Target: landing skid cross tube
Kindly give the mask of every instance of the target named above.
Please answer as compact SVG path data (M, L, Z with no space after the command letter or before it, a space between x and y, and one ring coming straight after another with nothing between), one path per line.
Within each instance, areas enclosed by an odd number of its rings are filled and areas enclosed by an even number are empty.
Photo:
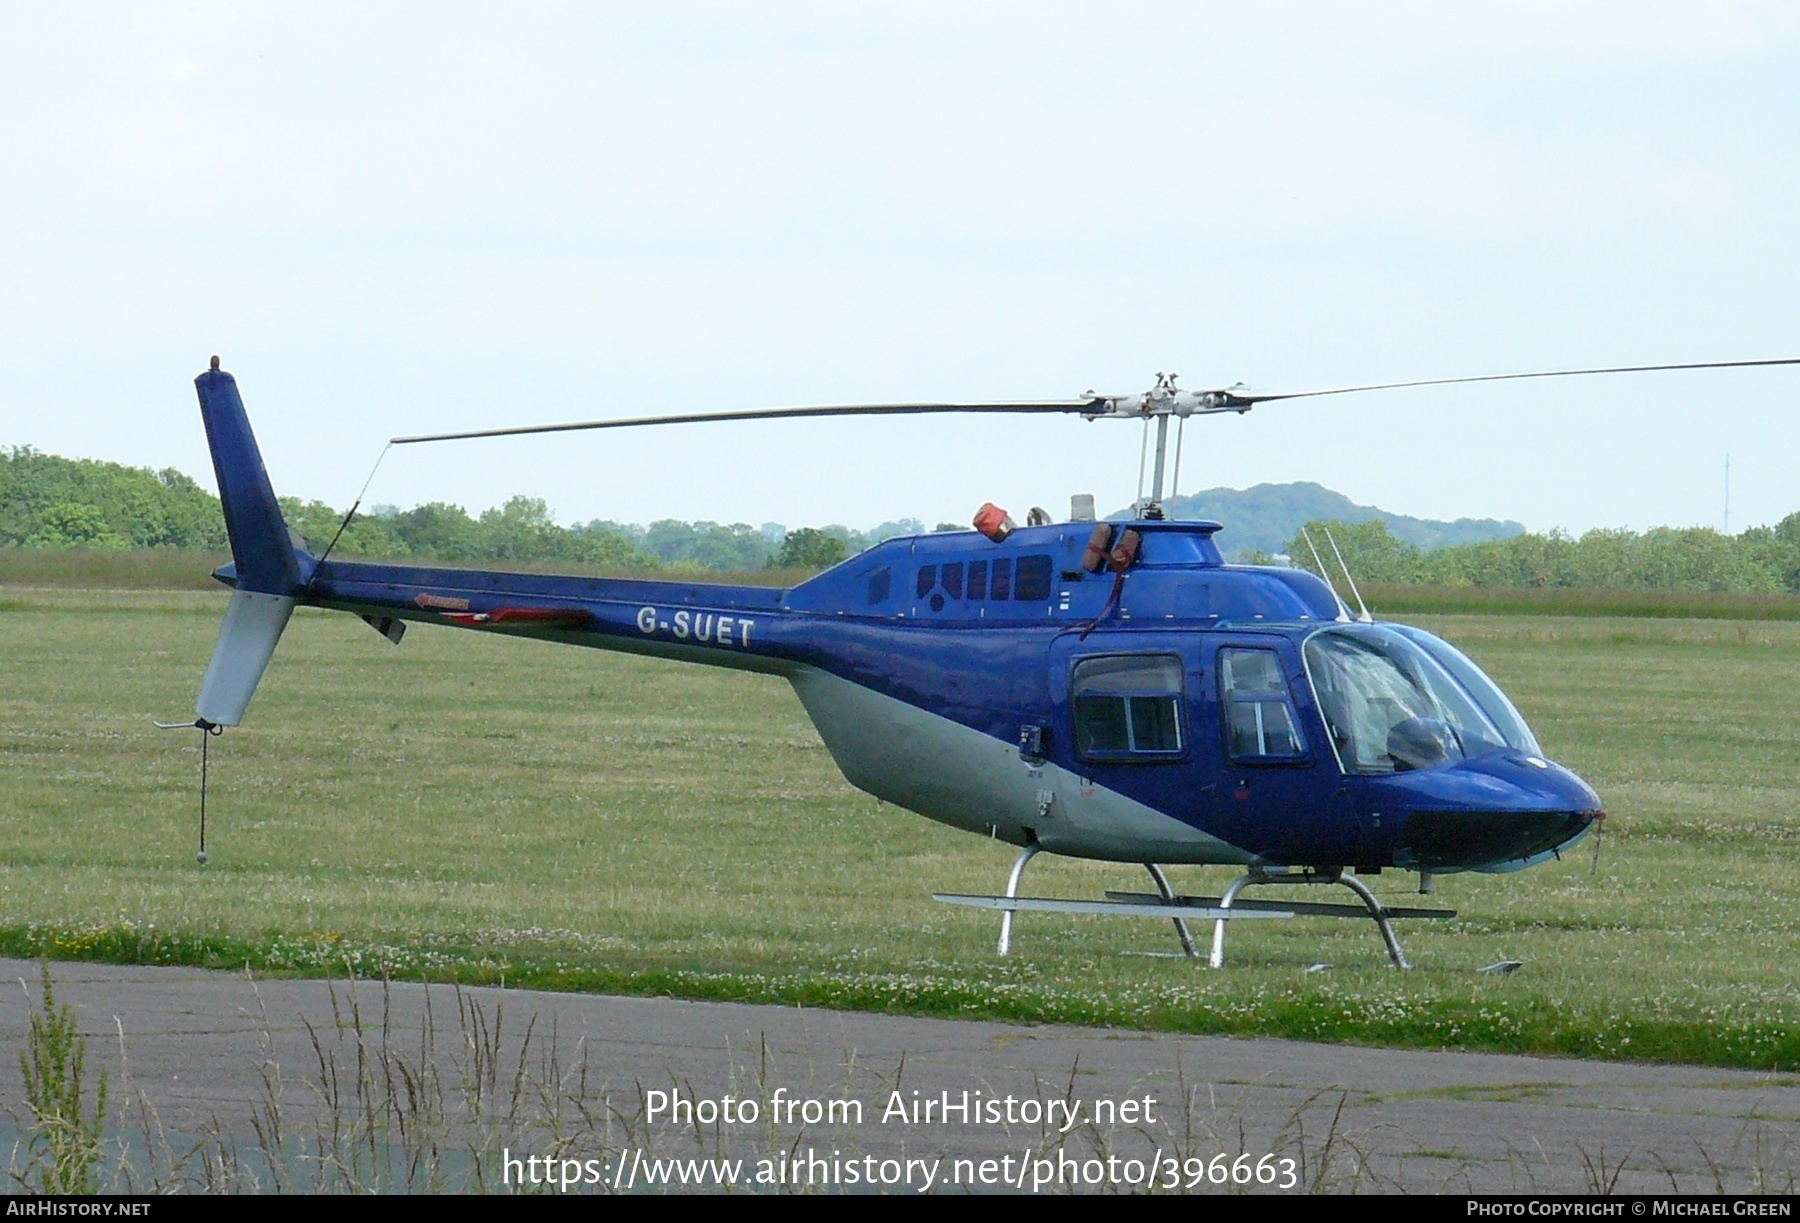
M1370 889L1358 879L1343 874L1341 870L1301 871L1294 872L1253 869L1228 888L1218 905L1221 910L1230 910L1241 892L1249 886L1276 884L1340 884L1351 889L1361 900L1380 931L1391 960L1396 968L1409 969L1410 965L1405 958L1390 923L1390 918L1401 913L1386 910ZM1215 922L1209 962L1210 968L1222 968L1226 922L1222 919ZM1404 911L1405 916L1454 916L1450 912L1427 910ZM1328 906L1312 906L1317 912ZM1351 906L1330 906L1332 910Z
M1190 919L1215 921L1209 966L1222 968L1225 924L1230 920L1291 918L1297 916L1357 917L1374 919L1394 966L1410 969L1389 922L1407 918L1452 918L1456 910L1384 906L1366 885L1337 869L1301 870L1271 867L1256 868L1234 882L1222 897L1176 895L1159 865L1145 864L1158 889L1156 894L1108 891L1103 901L1018 896L1019 887L1026 866L1041 850L1035 843L1023 848L1010 872L1004 896L934 893L936 901L1002 912L1002 924L997 950L1002 957L1010 953L1014 913L1022 911L1170 918L1187 956L1198 959L1198 949L1186 924ZM1361 901L1361 905L1291 901L1265 901L1240 898L1245 888L1258 885L1335 885L1348 886Z
M1190 919L1222 921L1245 918L1290 918L1295 913L1275 905L1248 904L1235 912L1226 907L1215 908L1196 905L1191 898L1176 895L1159 865L1145 863L1157 887L1159 895L1109 893L1106 900L1080 900L1018 896L1018 889L1025 867L1041 850L1035 843L1024 847L1011 869L1004 896L934 893L934 899L941 902L1001 911L1002 923L997 949L999 956L1009 955L1014 914L1020 911L1076 913L1170 918L1186 955L1198 959L1199 951L1186 922Z
M1165 874L1160 867L1153 863L1146 863L1146 868L1154 880L1162 900L1166 903L1175 903L1177 898ZM1184 918L1175 917L1172 922L1185 955L1190 958L1198 958L1199 952Z
M1006 899L1016 899L1023 872L1030 861L1040 851L1035 841L1025 846L1016 860L1009 875L1005 893ZM1012 927L1015 909L1009 907L1003 914L997 950L998 955L1004 956L1009 953Z

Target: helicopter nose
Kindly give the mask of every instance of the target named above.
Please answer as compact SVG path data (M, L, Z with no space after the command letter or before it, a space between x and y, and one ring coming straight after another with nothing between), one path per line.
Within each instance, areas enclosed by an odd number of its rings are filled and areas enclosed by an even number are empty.
M1396 861L1411 868L1431 870L1470 869L1505 869L1510 864L1525 865L1534 859L1561 849L1584 832L1601 814L1598 810L1577 812L1412 812L1395 854Z
M1496 871L1515 869L1561 849L1580 837L1603 813L1598 795L1575 773L1535 756L1501 752L1433 772L1400 775L1395 781L1418 780L1394 849L1395 864L1410 868L1432 870L1470 869Z

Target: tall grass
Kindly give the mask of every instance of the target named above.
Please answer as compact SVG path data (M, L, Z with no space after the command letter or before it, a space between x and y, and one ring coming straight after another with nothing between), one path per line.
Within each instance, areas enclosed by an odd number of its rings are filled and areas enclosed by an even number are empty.
M91 1194L97 1191L96 1166L102 1155L102 1139L107 1111L107 1076L100 1074L94 1106L89 1110L83 1083L87 1044L70 1007L56 1002L48 961L43 962L40 1000L19 1058L30 1135L23 1170L15 1169L15 1179L32 1191L49 1194Z
M213 570L231 560L230 554L174 548L116 549L94 548L44 548L0 545L0 585L78 589L217 590L220 585L210 577Z

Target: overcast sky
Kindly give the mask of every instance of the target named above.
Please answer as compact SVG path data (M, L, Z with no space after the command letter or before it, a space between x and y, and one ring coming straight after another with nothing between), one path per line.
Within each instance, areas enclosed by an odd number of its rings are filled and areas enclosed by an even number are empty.
M1789 4L1627 3L976 5L5 5L0 28L0 444L186 471L212 484L191 382L213 352L237 375L278 492L347 505L388 435L677 410L931 398L1029 398L1144 389L1161 369L1188 384L1279 390L1567 366L1800 356L1800 10ZM1183 487L1311 480L1408 515L1513 517L1533 528L1721 524L1729 452L1733 530L1800 510L1800 368L1407 391L1278 405L1190 426ZM1066 513L1072 491L1125 505L1138 478L1138 425L1077 420L910 419L729 425L410 448L388 458L371 502L456 501L475 511L520 492L546 497L560 520L681 518L866 526L900 515L965 522L983 500Z

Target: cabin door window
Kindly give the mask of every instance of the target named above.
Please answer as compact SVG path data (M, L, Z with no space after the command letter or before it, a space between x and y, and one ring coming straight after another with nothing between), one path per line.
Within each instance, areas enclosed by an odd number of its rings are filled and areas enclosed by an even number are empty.
M1304 757L1307 750L1299 732L1279 654L1273 650L1228 648L1220 650L1218 671L1228 748L1232 759L1239 762L1294 762Z
M1086 760L1117 761L1170 759L1182 755L1186 749L1181 661L1174 655L1110 655L1078 661L1071 677L1077 754Z

